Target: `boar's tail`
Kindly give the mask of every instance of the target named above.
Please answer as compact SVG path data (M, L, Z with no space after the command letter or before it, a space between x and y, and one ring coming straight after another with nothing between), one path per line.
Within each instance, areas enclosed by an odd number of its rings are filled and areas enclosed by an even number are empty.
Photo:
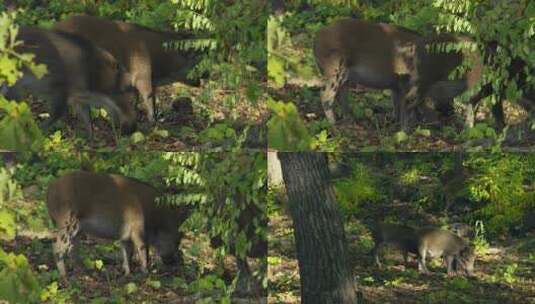
M86 91L80 91L73 94L69 97L69 103L74 106L77 110L78 115L89 115L83 112L82 108L87 108L92 106L101 107L105 109L111 115L113 120L116 124L121 122L125 120L125 115L117 105L111 98L106 95L98 93Z

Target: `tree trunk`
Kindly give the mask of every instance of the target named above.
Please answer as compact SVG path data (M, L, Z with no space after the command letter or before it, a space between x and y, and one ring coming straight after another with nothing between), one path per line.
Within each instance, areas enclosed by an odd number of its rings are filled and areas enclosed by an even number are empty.
M329 170L326 155L322 153L309 152L305 153L278 153L289 200L289 208L294 226L294 234L299 265L301 284L301 302L307 304L315 303L322 304L356 303L356 294L353 280L347 265L347 250L343 222L336 203L334 192L329 182Z

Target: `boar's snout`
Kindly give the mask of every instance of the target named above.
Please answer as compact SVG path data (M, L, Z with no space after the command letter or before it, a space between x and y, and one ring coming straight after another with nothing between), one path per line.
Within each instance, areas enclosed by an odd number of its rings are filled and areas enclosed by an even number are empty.
M135 131L137 126L137 115L134 103L135 102L136 94L133 92L125 92L118 94L113 94L112 96L114 101L116 105L120 111L120 117L121 131L126 134L129 134Z
M175 264L179 261L178 253L179 255L178 241L178 237L173 233L160 233L156 240L155 246L162 261L166 265L170 265Z
M464 270L465 274L470 277L474 277L475 276L474 271L474 265L476 257L474 248L470 246L469 245L466 249L461 252L462 265Z
M467 261L465 267L465 272L466 276L471 277L475 277L474 270L474 259Z

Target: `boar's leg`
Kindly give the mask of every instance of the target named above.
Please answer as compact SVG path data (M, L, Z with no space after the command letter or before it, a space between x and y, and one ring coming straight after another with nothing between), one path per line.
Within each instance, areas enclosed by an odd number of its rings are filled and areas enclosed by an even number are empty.
M394 106L395 114L396 118L395 116L396 121L400 124L400 127L402 131L407 131L408 127L408 125L406 99L403 93L403 92L400 91L396 89L397 90L392 90L392 99Z
M418 268L420 272L426 274L430 274L430 272L426 266L426 250L419 249L421 250L418 251L420 251L418 259Z
M345 60L338 56L334 55L330 57L333 58L332 62L328 65L324 71L325 82L325 86L321 92L320 97L321 103L327 119L330 123L334 125L336 121L335 114L333 108L335 101L337 95L340 89L344 85L348 78L348 70L345 64Z
M155 96L152 85L150 69L148 73L142 73L142 76L136 78L135 82L135 86L139 93L142 100L145 111L148 119L151 123L155 121L156 114L155 111Z
M446 255L445 257L444 255L444 260L447 266L447 272L448 276L453 276L455 273L455 268L457 267L456 262L454 266L454 264L455 258L456 260L455 256L451 255Z
M122 257L123 257L122 267L126 276L130 274L130 262L133 252L133 245L131 241L122 241L121 244Z
M147 248L142 236L139 234L134 233L131 238L131 240L138 256L140 262L142 273L147 273L148 272L147 267L147 252L148 254Z
M80 224L78 218L72 213L67 220L63 223L58 223L58 230L56 236L56 240L53 246L53 251L56 258L57 267L59 272L62 277L66 277L65 258L66 255L69 255L75 244L75 239L80 230Z

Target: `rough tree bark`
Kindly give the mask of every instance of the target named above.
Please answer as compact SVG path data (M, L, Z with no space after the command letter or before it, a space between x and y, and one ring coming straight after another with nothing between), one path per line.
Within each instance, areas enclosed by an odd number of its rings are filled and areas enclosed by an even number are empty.
M289 208L294 226L294 231L301 281L301 302L307 304L337 304L356 303L356 294L354 282L347 266L347 250L343 222L336 203L334 192L329 182L329 170L326 155L322 153L309 152L305 153L278 153L281 164L284 180L289 200Z

